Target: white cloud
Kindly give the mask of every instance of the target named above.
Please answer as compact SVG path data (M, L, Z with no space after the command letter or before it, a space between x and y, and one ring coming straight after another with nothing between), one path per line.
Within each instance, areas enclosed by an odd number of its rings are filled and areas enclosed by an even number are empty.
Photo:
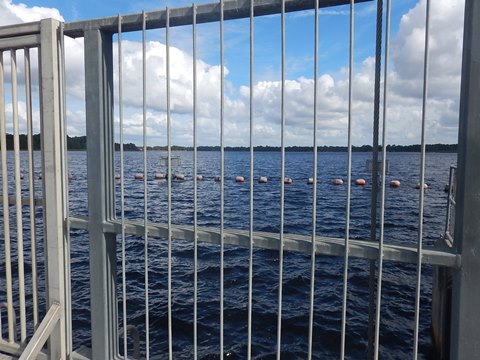
M457 141L458 105L462 49L463 1L440 0L432 3L431 10L428 107L427 112L427 141L452 143ZM398 34L392 40L392 54L389 64L388 84L387 141L391 143L404 144L420 142L421 113L425 28L425 0L421 1L401 18ZM318 86L319 135L322 142L333 144L346 144L346 134L348 90L348 69L341 69L338 79L326 73L320 76ZM313 113L313 79L298 78L294 80L287 80L285 87L287 138L294 144L310 144ZM374 74L375 59L368 56L354 72L353 95L353 141L357 144L370 143L372 134ZM254 90L256 102L255 110L259 117L273 124L279 124L280 94L280 81L266 81L257 83ZM268 138L279 139L278 130ZM244 96L248 96L248 88L241 91ZM300 134L306 134L303 138Z
M193 75L193 62L191 56L174 47L170 47L170 108L172 112L180 114L191 113L192 109ZM166 110L166 46L160 42L151 41L146 44L146 65L148 74L146 79L147 93L147 107L157 110ZM129 106L141 107L143 102L142 93L142 48L141 43L132 41L122 41L123 55L123 69L124 103ZM198 96L199 108L199 115L212 117L216 115L214 110L219 107L220 95L220 66L210 65L200 60L197 63ZM119 76L115 67L115 77ZM228 75L228 69L224 72Z
M430 61L427 142L456 142L463 22L463 1L437 0L431 6ZM425 0L421 0L402 17L397 32L392 40L392 47L388 78L388 143L419 143L425 21ZM321 74L318 80L318 131L320 144L346 144L348 97L348 72L340 68L337 74ZM190 54L172 45L170 49L171 99L173 143L187 145L192 142L192 110L193 60ZM165 141L166 121L166 98L165 45L157 41L148 41L147 46L147 122L152 144ZM312 143L314 82L312 78L301 77L286 80L285 101L286 136L288 145L308 145ZM132 137L126 141L141 142L142 110L142 43L131 39L123 41L123 70L126 135ZM220 108L220 68L218 64L197 60L199 138L202 144L218 144ZM276 80L257 81L254 87L254 124L256 144L280 144L281 81ZM353 89L353 140L356 145L371 143L372 133L374 69L375 61L371 55L355 67ZM69 95L69 128L72 134L79 134L83 131L84 103L83 40L66 39L67 91ZM225 67L226 81L225 120L226 145L248 145L249 123L249 88L245 86L236 87L229 81L229 69ZM5 23L33 20L48 16L61 17L57 10L12 4L11 0L1 0L0 5L0 22ZM117 60L114 60L114 79L118 78Z
M458 111L463 8L461 2L450 0L440 0L432 4L431 15L429 94L427 121L427 142L455 142ZM389 143L418 143L420 132L425 20L425 0L421 1L401 18L398 32L392 40L392 54L390 58L387 139ZM336 77L323 73L318 80L318 112L320 141L329 144L346 144L348 97L348 72L343 68ZM296 79L288 79L285 84L285 111L287 144L295 145L311 144L313 121L313 79L300 77ZM258 81L254 87L255 142L261 144L280 144L281 81ZM368 56L354 71L353 98L353 139L356 144L370 143L372 135L374 73L375 59ZM185 115L191 114L192 57L177 49L172 47L172 89L172 112ZM225 129L227 144L248 144L248 114L249 88L242 85L237 92L230 92L226 100L226 118ZM213 130L218 128L219 94L219 67L199 61L199 110ZM165 86L164 59L165 47L159 43L149 43L147 56L150 62L149 79L156 79L149 84L149 102L159 110L165 110L164 90ZM132 44L130 57L137 57L131 64L139 64L139 44Z
M458 104L460 84L462 50L464 2L451 0L439 0L431 3L429 70L428 79L427 142L457 142ZM391 114L403 120L393 124L392 129L392 137L399 138L406 127L419 130L421 121L420 104L423 86L423 69L425 40L425 0L421 0L417 5L402 17L397 37L392 45L392 56L393 70L391 74L392 106Z
M37 21L47 18L52 18L62 21L65 21L57 9L37 6L29 7L24 4L15 4L10 0L0 0L0 26ZM83 39L75 39L65 38L65 47L66 61L69 65L69 71L67 71L67 90L73 97L82 99L84 96L83 55ZM26 133L26 108L24 98L24 87L25 81L24 70L23 53L17 51L17 70L19 102L19 128L21 133ZM38 99L39 95L38 88L38 70L37 53L36 49L30 49L32 90L33 112L33 124L35 133L39 131L39 126ZM77 111L68 111L68 119L73 119L72 123L67 126L70 135L80 135L84 134L84 111L75 110ZM4 63L6 87L6 94L7 100L10 100L10 57L4 54ZM6 107L7 131L12 131L11 116L12 111L10 102Z
M23 3L18 4L14 4L11 0L0 0L0 26L15 24L20 23L31 22L38 21L45 18L53 18L61 21L65 21L56 8L37 7L39 6L29 7Z

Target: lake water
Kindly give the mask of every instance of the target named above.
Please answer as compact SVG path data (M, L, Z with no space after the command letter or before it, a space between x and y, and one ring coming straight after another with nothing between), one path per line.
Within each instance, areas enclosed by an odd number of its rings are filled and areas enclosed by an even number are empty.
M381 359L403 359L411 356L413 344L413 328L415 293L415 265L403 265L386 262L384 266L381 330ZM419 181L420 153L390 153L388 157L390 164L387 180L401 180L401 188L386 188L385 242L416 243L418 236L418 213L419 191L414 188ZM286 252L284 260L282 350L284 359L306 358L309 305L310 258L306 255ZM340 346L343 258L318 256L316 261L314 349L317 358L337 358ZM278 275L278 252L256 249L254 253L253 304L253 355L259 359L275 359ZM248 250L225 246L225 351L233 360L246 358L247 337ZM216 359L219 351L219 246L200 244L199 249L198 339L200 359ZM173 345L175 358L188 359L192 357L193 311L193 243L178 241L173 245ZM346 182L347 153L318 153L317 234L344 238L345 223L346 186L332 186L332 179L340 177ZM285 233L310 234L312 226L312 186L307 184L307 178L312 177L312 153L290 153L286 153L286 175L294 180L293 185L285 185ZM167 353L167 240L150 238L149 242L150 354L159 355ZM254 229L260 231L278 232L280 220L280 152L255 152ZM349 268L346 355L352 359L365 358L368 329L368 285L369 261L351 259ZM433 245L444 229L446 207L445 185L448 181L449 167L456 163L456 154L428 153L425 178L430 187L425 193L424 228L424 245ZM72 231L72 274L74 347L90 344L88 249L88 238L84 231ZM249 152L225 152L225 228L246 229L249 225ZM144 245L142 237L128 236L127 241L127 277L128 323L139 328L144 351ZM220 172L220 154L216 152L198 152L198 173L204 175L204 180L198 183L198 225L219 227L220 223L220 184L213 180ZM352 178L365 178L368 186L362 187L352 185L350 238L369 239L370 224L371 177L365 165L370 153L353 153ZM182 163L176 170L186 175L186 181L172 181L172 220L174 224L193 224L192 152L176 152ZM143 171L143 153L129 151L125 156L125 214L128 219L143 220L143 181L134 179L134 173ZM157 222L167 223L167 181L153 180L154 171L166 172L160 161L165 152L148 152L148 219ZM69 170L76 178L70 182L70 215L87 215L86 152L69 152ZM433 358L430 336L431 287L431 267L423 266L420 331L420 357ZM267 175L268 184L258 184L256 178ZM234 183L235 175L245 176L245 183ZM4 281L4 265L0 271L0 281ZM119 310L121 314L121 290L119 286ZM120 261L120 239L118 239L118 261Z

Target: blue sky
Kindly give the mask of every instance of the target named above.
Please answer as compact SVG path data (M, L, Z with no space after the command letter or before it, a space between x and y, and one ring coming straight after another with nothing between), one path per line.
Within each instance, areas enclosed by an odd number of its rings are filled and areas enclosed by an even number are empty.
M410 144L420 142L421 97L425 0L392 1L391 55L389 62L389 102L387 106L387 143ZM453 143L457 141L458 104L463 6L463 0L438 0L432 2L430 89L427 117L427 143ZM319 19L320 28L319 49L319 143L329 145L345 145L346 133L348 75L349 5L322 9ZM310 145L312 141L313 115L313 11L286 14L286 97L287 145ZM278 145L280 138L279 116L280 74L280 16L255 18L255 143ZM225 50L226 94L225 133L227 145L248 145L249 27L248 19L225 22ZM16 15L18 21L30 21L50 15L68 22L165 8L191 5L191 1L61 1L32 1L0 0L0 24L15 22L9 12ZM353 102L353 143L359 145L371 143L372 129L376 1L356 4L355 21L355 56ZM199 143L207 145L218 144L219 112L219 24L198 25L199 83ZM173 140L175 144L188 145L192 142L191 86L191 27L185 26L171 30ZM147 122L149 126L149 145L164 144L166 111L164 98L165 70L164 30L148 31ZM141 145L141 80L141 59L140 32L125 36L124 69L128 69L125 109L126 139ZM82 39L67 41L68 127L70 135L84 135L83 47ZM196 3L212 2L201 0Z

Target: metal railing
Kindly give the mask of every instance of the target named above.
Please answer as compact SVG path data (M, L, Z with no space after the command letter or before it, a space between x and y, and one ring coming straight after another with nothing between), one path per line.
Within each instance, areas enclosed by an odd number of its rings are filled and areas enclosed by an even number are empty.
M40 352L49 337L48 354L50 358L65 358L70 350L69 316L65 315L69 298L69 267L68 234L64 227L67 207L65 168L66 163L63 106L63 58L59 22L54 20L44 20L39 22L1 28L0 33L0 133L2 174L3 252L5 263L5 282L7 341L0 338L0 350L25 359L43 358ZM41 172L34 158L33 135L33 94L38 94L39 98L40 129L42 135ZM27 160L20 150L20 133L19 98L24 102L26 110L25 125L27 132ZM9 125L13 130L13 169L9 166L12 160L7 152L7 139L6 132ZM37 220L36 210L39 205L43 205L43 238L36 235L41 224ZM46 286L46 298L39 298L39 274L45 274ZM24 96L19 93L19 62L24 64L23 78ZM29 244L25 244L24 217L28 219ZM38 188L37 179L41 179L43 201L37 200ZM23 173L26 169L28 186L23 191ZM38 69L38 79L32 80L32 68ZM40 304L45 304L46 312L42 321ZM45 269L39 269L37 260L41 256ZM11 108L11 118L7 118L7 103ZM13 272L13 260L17 261L17 273ZM10 226L13 216L16 225L12 230ZM10 204L15 206L14 217L10 209ZM5 61L10 63L9 71L4 67ZM36 252L43 247L44 257ZM29 207L27 216L23 211L25 205ZM10 84L11 93L7 94L7 83ZM16 255L12 250L12 244L16 244ZM28 245L30 254L25 254L24 250ZM27 274L25 267L32 269ZM19 315L17 327L16 311ZM27 277L31 286L27 287ZM27 308L32 308L28 315ZM3 336L4 328L0 327ZM24 56L18 57L18 52Z
M371 240L351 239L350 232L352 161L352 146L351 142L354 59L354 1L297 1L291 0L223 1L216 3L64 24L59 40L46 42L20 27L10 29L13 34L22 35L41 43L42 57L39 63L58 75L50 86L52 90L48 99L46 77L41 76L43 117L43 191L47 247L46 266L48 270L49 311L27 347L31 354L39 350L46 337L37 335L39 330L51 331L50 358L65 358L71 354L71 329L69 323L71 301L69 291L68 228L89 230L89 254L92 333L92 359L113 359L120 356L118 335L123 333L123 358L129 355L125 330L119 330L119 312L125 329L130 329L127 312L126 247L129 234L141 237L144 245L145 357L150 358L150 322L149 241L154 238L167 239L167 351L169 359L173 357L172 245L180 239L193 242L193 358L198 358L198 245L203 242L218 245L220 286L219 333L219 357L224 358L224 262L225 244L248 248L247 358L252 358L252 316L254 263L253 252L256 247L278 251L276 358L280 358L282 351L283 256L285 251L310 254L310 285L308 328L308 358L313 358L316 257L322 254L343 257L343 281L339 357L345 357L350 258L369 259L374 286L370 288L371 336L372 358L379 358L381 307L384 261L402 262L415 265L415 305L413 325L413 359L418 357L419 326L422 267L427 264L451 268L453 272L451 358L474 358L479 340L472 337L480 322L475 307L480 295L474 278L466 276L480 270L480 263L474 253L479 250L477 211L480 206L475 195L479 187L474 155L480 151L478 142L466 133L478 133L478 92L480 47L476 41L480 32L480 4L472 0L467 0L465 25L458 165L455 204L455 241L450 249L440 249L423 245L423 218L424 204L426 116L427 112L430 0L426 2L421 139L421 161L419 170L418 226L416 244L398 244L385 241L386 137L389 120L389 88L388 77L391 1L387 0L383 92L382 159L378 237L376 219L372 226L374 230ZM308 10L315 12L314 61L313 149L317 148L318 114L318 15L320 7L350 3L350 21L348 109L348 153L344 236L339 238L319 236L316 229L317 189L317 151L313 151L312 229L310 235L285 234L285 82L285 12ZM253 196L255 110L254 105L254 17L280 13L281 47L281 106L279 116L281 129L280 206L278 233L254 231ZM250 84L249 107L249 230L225 228L225 145L224 141L225 99L224 20L249 18L249 74ZM197 44L197 23L219 22L220 72L219 90L220 94L219 124L220 130L220 223L218 227L203 227L198 225L197 140L198 113ZM193 70L193 223L184 225L172 224L172 144L170 31L174 26L191 25ZM58 52L62 49L63 35L84 38L88 187L88 217L68 216L66 185L65 145L62 135L64 130L63 69ZM146 30L165 28L166 60L166 86L165 90L167 129L167 220L165 224L148 220L149 211L147 139ZM123 87L122 34L141 30L142 49L143 221L135 221L125 217L124 100ZM120 216L116 217L114 142L114 47L113 34L117 34L118 64L118 107L120 142ZM6 180L5 121L1 118L2 165L5 253L10 256L8 224L9 188ZM117 295L117 235L120 236L120 268L122 302L119 306ZM20 171L15 161L17 214L21 214L22 198L18 187ZM7 300L9 328L13 326L13 300ZM10 258L6 259L7 286L11 281ZM52 21L43 21L42 26L60 26ZM13 42L24 48L25 37ZM377 1L380 21L383 1ZM22 216L17 217L17 228L22 229ZM20 305L21 327L25 308ZM377 177L377 157L372 170ZM22 342L26 339L26 331L21 328ZM377 65L383 56L377 50ZM28 202L33 209L34 194ZM380 75L375 88L380 91ZM11 42L6 40L6 48L11 49ZM375 145L374 156L378 156L378 149ZM453 190L451 185L449 195L450 202ZM13 329L9 334L13 342Z
M122 253L121 262L123 303L122 310L123 327L127 326L127 301L125 273L125 244L127 235L144 236L145 357L150 357L149 291L149 240L156 237L165 238L167 242L167 317L168 357L173 357L172 316L172 240L189 240L194 242L194 282L193 357L197 357L197 348L198 244L205 241L217 244L219 248L220 286L219 303L220 359L224 354L224 245L229 244L249 248L247 352L248 359L252 354L252 305L253 249L258 247L279 250L277 318L277 359L281 354L283 286L283 252L289 250L307 252L311 257L311 277L308 357L312 358L312 347L315 274L315 255L322 254L342 256L344 261L340 358L345 357L345 345L349 259L353 257L375 260L378 268L375 305L373 356L377 359L379 352L380 312L383 260L392 260L416 264L416 289L413 357L417 358L421 278L422 265L429 263L457 267L460 261L457 253L441 251L423 246L423 223L424 191L419 191L418 241L416 246L384 243L385 171L381 172L380 227L379 242L352 240L349 235L352 162L351 132L352 114L354 49L354 2L350 1L350 20L348 130L347 197L344 239L335 239L318 236L314 225L310 236L297 236L284 233L285 189L284 182L280 181L279 232L266 234L253 231L253 131L256 120L253 106L254 88L254 17L272 13L280 14L281 46L281 106L279 115L280 127L281 158L280 179L285 179L285 56L285 12L311 9L315 12L314 89L314 128L312 140L315 149L317 144L318 12L319 6L332 5L325 2L311 1L306 2L284 1L242 2L222 1L218 3L123 16L66 24L65 34L73 37L84 36L86 63L98 65L86 68L87 104L87 136L93 144L88 147L89 171L101 174L100 190L91 189L93 199L105 199L107 203L96 200L90 203L90 216L87 222L78 218L71 218L71 227L89 229L91 238L105 236L108 243L112 234L121 234ZM167 224L148 222L149 209L147 147L146 32L151 29L164 28L166 49L166 87L164 91L166 102L168 173L171 174L172 142L170 90L170 28L180 25L191 25L192 33L193 89L193 181L194 195L193 224L189 226L172 225L172 177L168 176L167 197ZM225 107L224 76L224 19L250 18L250 166L249 231L227 230L224 224L225 183L224 128ZM220 79L218 84L220 95L219 123L220 133L220 223L218 228L202 228L197 225L197 105L196 51L197 23L219 22ZM123 104L122 34L128 31L141 31L142 36L143 162L143 189L144 195L143 222L134 222L125 218L124 207ZM92 160L105 144L112 143L112 121L111 100L89 116L89 102L93 103L105 90L89 88L90 79L106 79L102 89L113 89L111 52L114 45L111 39L111 33L118 33L118 81L120 129L120 184L121 192L119 221L114 219L112 174L113 152L105 148L105 165ZM425 183L425 130L428 75L428 27L429 13L427 4L423 89L420 183ZM386 131L388 124L388 71L390 29L390 1L387 1L383 105L382 145L387 144ZM117 321L104 316L104 327L92 328L94 353L97 345L105 355L115 353L116 336L100 330ZM99 301L99 308L115 301L105 292L112 284L92 285L92 301ZM315 219L317 174L314 169L312 219ZM101 205L109 210L99 216L92 216ZM90 231L92 218L99 218L95 233ZM386 146L383 146L382 169L386 168ZM102 124L98 124L97 115L109 113ZM105 266L108 253L104 252L102 262L93 266ZM91 53L93 48L104 48L104 53ZM99 60L108 59L107 68ZM128 353L125 339L123 353ZM316 151L313 168L317 168ZM116 269L110 268L107 272L114 273ZM103 297L95 295L103 293Z

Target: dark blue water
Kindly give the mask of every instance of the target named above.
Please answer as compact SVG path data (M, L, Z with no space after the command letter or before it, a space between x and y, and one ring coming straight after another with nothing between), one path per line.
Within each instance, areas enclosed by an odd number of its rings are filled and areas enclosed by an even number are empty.
M413 328L415 293L415 266L385 262L384 267L381 315L381 359L403 359L411 356L413 345ZM308 338L310 259L308 255L285 252L284 264L282 332L282 359L306 358ZM399 189L386 188L385 242L416 243L418 236L418 206L419 192L414 187L419 181L419 153L393 153L389 155L390 170L386 180L398 179L403 183ZM318 256L316 263L314 337L313 345L316 358L335 358L339 357L343 268L343 258ZM256 249L254 253L253 304L253 355L259 359L275 359L278 283L278 252ZM225 246L225 353L232 359L246 358L247 337L248 250ZM218 246L200 244L199 248L198 341L200 358L215 359L219 357L219 335L220 255ZM193 351L193 244L175 240L173 247L172 269L173 301L173 345L175 358L191 359ZM324 236L345 237L346 186L332 186L332 178L342 177L346 183L347 157L344 153L321 153L318 160L317 233ZM167 239L149 238L149 263L150 353L163 358L167 350ZM286 175L294 179L294 184L285 187L285 232L309 235L312 228L312 187L305 181L312 176L312 153L286 153ZM369 261L351 258L349 266L346 353L350 359L365 358L368 338L368 285ZM254 184L254 229L261 231L279 232L280 222L280 153L255 153L255 177L268 176L268 184ZM84 231L72 231L72 272L74 347L81 345L90 346L88 239ZM446 196L443 190L448 180L448 168L457 161L455 154L427 154L426 181L430 188L425 192L424 245L432 245L443 231L446 209ZM249 154L245 152L226 152L225 157L225 228L249 229ZM145 350L144 239L130 235L127 239L127 322L140 329L143 355ZM198 183L198 223L202 226L220 226L220 184L213 180L220 173L219 152L199 152L198 173L204 175L204 180ZM361 177L367 179L367 187L352 186L350 238L369 239L370 220L371 178L365 164L371 154L353 153L353 179ZM176 170L187 175L184 182L172 181L173 224L193 224L192 152L177 152L183 162ZM135 172L143 172L143 153L125 153L125 214L128 219L143 220L143 181L132 179ZM148 219L157 222L167 223L167 182L153 179L153 171L166 171L159 165L163 152L149 152L148 157ZM72 151L69 155L69 170L76 178L70 182L70 215L87 215L87 197L86 153ZM431 267L424 265L422 276L420 335L420 353L422 358L433 358L430 337ZM234 183L235 175L245 176L246 183ZM121 289L119 285L119 315L121 320ZM120 239L118 239L118 264L120 272Z

